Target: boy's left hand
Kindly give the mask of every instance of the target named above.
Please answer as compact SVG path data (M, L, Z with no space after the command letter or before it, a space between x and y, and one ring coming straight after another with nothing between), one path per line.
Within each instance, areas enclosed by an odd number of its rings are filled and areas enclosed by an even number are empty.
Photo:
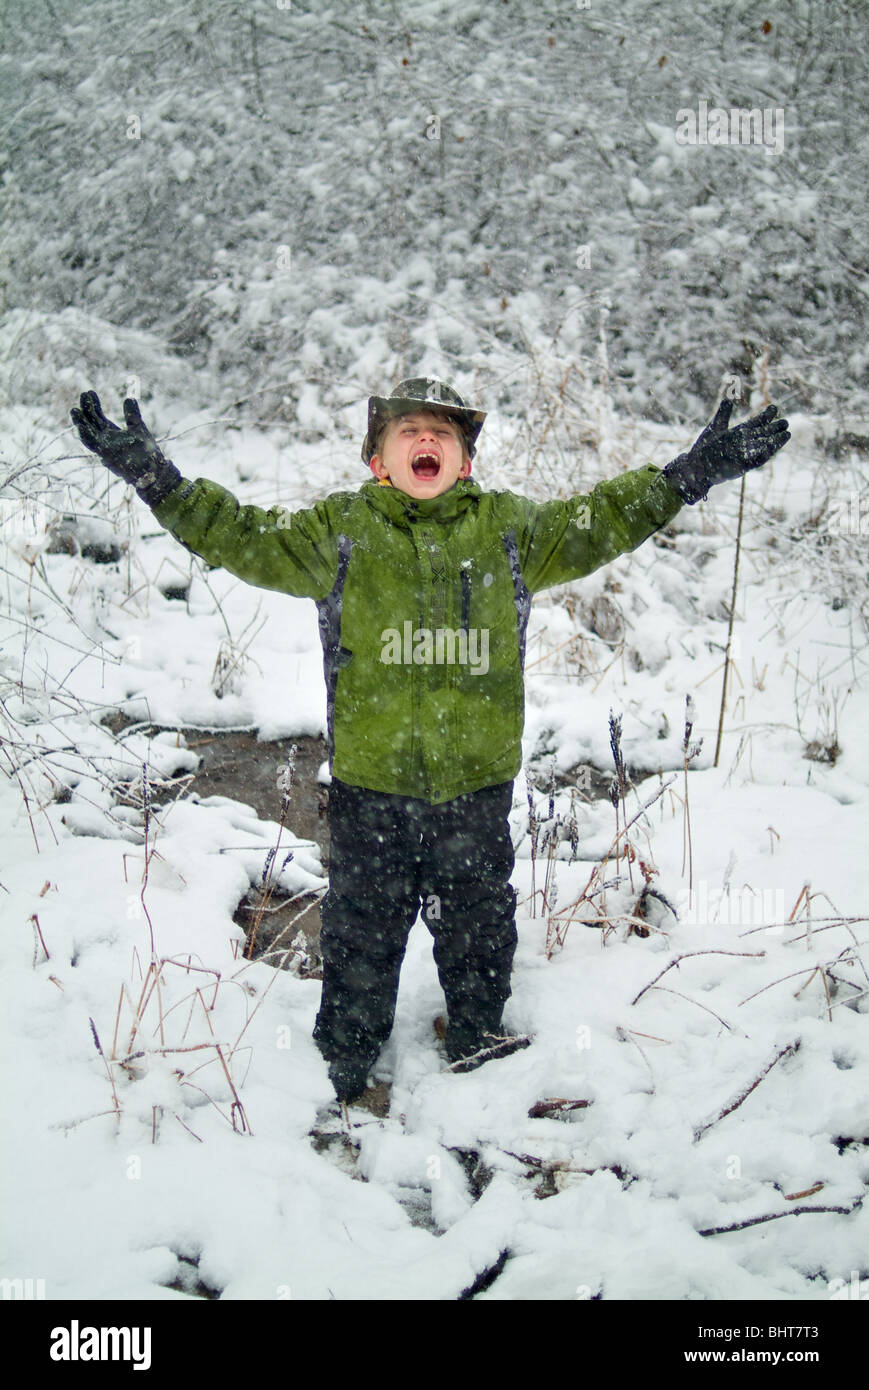
M700 435L689 453L678 456L663 471L664 477L685 502L692 503L705 498L711 486L740 476L750 470L761 466L790 440L787 420L779 417L777 407L772 404L762 413L734 428L727 428L734 403L726 397L721 403L713 419Z

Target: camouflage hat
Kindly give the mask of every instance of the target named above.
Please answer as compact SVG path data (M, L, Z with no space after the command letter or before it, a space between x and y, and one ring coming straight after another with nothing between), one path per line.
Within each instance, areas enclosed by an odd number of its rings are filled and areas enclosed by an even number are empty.
M362 447L362 459L368 465L375 452L376 441L383 426L392 418L426 409L445 415L456 420L463 432L469 456L473 458L477 438L487 414L469 406L451 386L435 378L412 378L400 381L388 397L372 396L368 403L368 428Z

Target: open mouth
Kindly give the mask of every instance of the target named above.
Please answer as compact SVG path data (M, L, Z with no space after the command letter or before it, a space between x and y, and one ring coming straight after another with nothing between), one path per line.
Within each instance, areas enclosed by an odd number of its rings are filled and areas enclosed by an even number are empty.
M412 470L415 476L422 480L433 480L437 478L440 468L440 461L436 455L427 453L420 453L412 462Z

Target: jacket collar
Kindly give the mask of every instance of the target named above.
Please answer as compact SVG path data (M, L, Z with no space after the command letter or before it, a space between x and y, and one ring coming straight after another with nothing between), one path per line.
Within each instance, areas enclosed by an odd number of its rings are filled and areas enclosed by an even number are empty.
M470 478L460 479L447 491L434 498L417 500L393 487L382 487L373 481L363 484L361 491L370 505L390 518L395 524L409 527L411 523L419 520L441 523L457 520L482 494L479 485Z

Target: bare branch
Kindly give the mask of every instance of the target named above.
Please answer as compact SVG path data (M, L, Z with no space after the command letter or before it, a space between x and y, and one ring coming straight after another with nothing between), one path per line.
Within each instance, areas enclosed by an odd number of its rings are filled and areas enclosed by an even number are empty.
M643 988L631 1002L634 1006L639 1000L643 994L656 985L658 980L674 966L678 965L682 960L702 955L715 954L734 956L754 956L761 957L766 955L766 951L754 952L740 952L714 948L692 952L683 953L671 960L648 985Z
M772 1068L784 1057L795 1054L800 1046L800 1041L796 1040L778 1051L774 1058L768 1063L757 1077L733 1100L722 1109L714 1119L695 1129L694 1134L694 1142L698 1141L709 1129L737 1109L747 1098L760 1083Z

